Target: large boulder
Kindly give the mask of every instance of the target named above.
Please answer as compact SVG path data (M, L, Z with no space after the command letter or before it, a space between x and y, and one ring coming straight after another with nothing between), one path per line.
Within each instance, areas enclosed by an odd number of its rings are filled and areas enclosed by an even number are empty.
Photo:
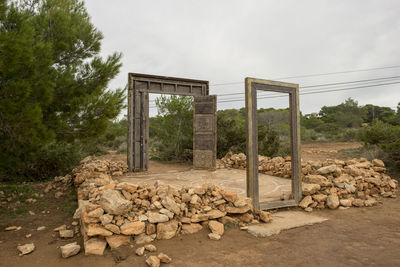
M109 214L116 215L121 215L125 214L131 210L132 208L132 202L125 199L119 191L115 190L106 190L102 195L100 199L99 203L104 211L105 211Z

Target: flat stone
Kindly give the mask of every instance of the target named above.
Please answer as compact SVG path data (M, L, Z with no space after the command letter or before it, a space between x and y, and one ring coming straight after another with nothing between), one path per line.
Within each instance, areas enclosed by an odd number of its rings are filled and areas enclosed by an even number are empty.
M113 233L110 231L99 225L95 224L89 224L88 227L87 235L90 236L98 236L96 235L103 236L111 236Z
M64 224L65 225L62 225L54 229L53 231L57 232L61 230L66 230L67 228L68 227Z
M60 247L61 254L63 258L67 258L78 254L79 253L81 248L80 245L77 244L77 242L73 242Z
M145 232L145 224L144 222L136 221L137 222L126 223L120 227L121 233L125 235L138 235Z
M135 237L135 244L140 245L147 243L149 243L155 240L156 236L156 234L148 235L147 235L144 233L141 234Z
M226 214L226 213L219 210L214 209L209 211L206 214L209 220L210 219L217 219L225 216Z
M210 220L208 224L210 231L211 229L211 232L219 235L222 236L224 232L224 225L222 223L215 221L211 220L211 222Z
M17 248L20 253L20 255L25 255L30 253L34 251L35 247L34 243L27 243L29 244L20 245L22 246L17 246Z
M113 248L117 248L124 245L129 245L131 240L131 236L121 235L114 235L106 237L106 240L110 247Z
M103 255L104 251L106 247L107 243L104 239L96 238L92 238L84 242L85 251L85 255Z
M120 229L117 225L113 224L108 224L104 226L104 228L110 231L115 234L117 234L117 235L121 233L120 230Z
M45 226L41 226L37 228L37 231L42 231L46 229L46 227Z
M227 206L226 208L226 212L232 214L242 214L247 212L252 208L248 205L241 207L231 207Z
M203 221L207 221L209 218L207 214L194 214L191 218L191 222L194 223Z
M203 227L199 224L197 223L193 223L191 224L183 224L182 227L182 234L192 234L197 232L201 230L202 230Z
M282 230L286 230L303 226L316 224L317 223L321 223L327 220L327 219L308 213L296 211L283 211L272 214L272 218L273 218L272 222L268 224L264 224L252 225L248 226L248 232L253 235L257 237L265 237L277 234L279 234Z
M59 233L60 237L63 238L71 238L75 235L74 234L73 230L60 230Z
M157 212L149 212L147 213L148 221L151 223L158 223L165 222L169 221L169 217L167 215L161 214Z

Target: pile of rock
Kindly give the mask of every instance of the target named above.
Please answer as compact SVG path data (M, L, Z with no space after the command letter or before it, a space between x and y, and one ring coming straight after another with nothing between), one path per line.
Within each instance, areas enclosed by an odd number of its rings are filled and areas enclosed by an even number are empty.
M152 185L136 185L128 183L119 183L112 179L111 175L120 175L127 170L125 162L111 162L103 159L85 162L73 170L73 180L77 190L79 206L73 218L80 218L82 235L84 240L85 254L102 255L107 244L113 248L130 243L133 236L135 244L142 244L150 242L156 239L169 239L179 234L188 234L197 232L207 226L211 230L210 239L219 240L224 231L224 223L231 223L244 225L261 221L268 222L272 219L268 212L259 211L255 212L250 199L238 196L236 192L228 191L209 183L195 188L188 186L179 189L156 183Z
M258 158L258 166L259 172L274 176L286 178L291 178L291 156L284 157L286 158L280 157L274 157L272 158L259 155ZM233 152L229 152L222 158L217 160L216 168L219 169L223 168L246 169L246 155L242 153L236 154L231 153Z
M352 159L347 161L337 160L313 161L302 162L302 179L303 183L302 188L304 197L299 206L309 211L315 208L327 208L335 209L341 206L346 207L357 206L355 207L370 206L376 205L381 197L396 197L398 185L398 181L386 174L386 169L383 161L376 159L369 161L364 158L359 159ZM266 174L281 177L290 178L291 174L291 166L290 157L283 158L279 157L272 158L259 156L259 171ZM235 154L229 153L219 161L219 168L246 168L246 156L243 154Z

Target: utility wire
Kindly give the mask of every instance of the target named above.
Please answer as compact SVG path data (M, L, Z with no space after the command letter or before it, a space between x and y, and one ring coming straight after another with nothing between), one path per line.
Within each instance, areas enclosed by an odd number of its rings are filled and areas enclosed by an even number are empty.
M364 85L360 86L352 87L337 89L328 89L317 91L316 90L305 92L300 92L299 95L319 94L324 93L353 90L366 88L380 86L384 86L388 85L399 84L400 82L400 81L398 82L385 83L370 85ZM278 95L266 96L257 98L257 100L262 99L270 99L274 98L287 97L287 95L285 94L282 94ZM218 103L233 102L243 101L245 100L241 98L239 99L226 100L218 101ZM151 106L148 108L155 108L158 106Z
M389 80L396 80L400 79L400 76L395 76L391 77L379 78L375 79L361 80L356 81L342 82L326 84L313 85L307 86L300 86L300 89L307 88L326 87L330 87L330 89L337 88L338 88L344 85L358 83L366 83L367 85L378 81ZM219 94L218 96L220 97L234 95L243 95L246 93L242 92L241 93L223 94ZM260 91L260 94L267 94L270 92ZM312 90L306 90L309 91L314 91ZM225 100L227 99L222 99Z
M394 65L396 66L391 66L372 68L362 69L354 70L342 71L325 73L315 74L302 75L294 76L283 77L277 78L273 78L273 80L284 79L300 78L309 77L327 76L329 75L342 74L349 73L362 72L369 71L387 69L400 68L400 65ZM233 84L243 84L244 82L245 81L242 81L238 82L232 82L213 84L209 86L235 85Z
M333 89L317 91L309 92L305 92L299 93L299 95L303 95L316 94L332 92L343 91L351 90L360 89L368 87L384 86L386 85L399 84L400 82L400 81L398 82L386 83L371 85L366 85L354 87L338 89ZM287 95L286 95L282 94L284 95L279 95L260 97L256 99L259 99L277 98L280 97L287 97ZM239 99L235 100L231 100L227 101L228 100L217 101L220 103L229 102L233 102L242 101L245 99Z
M325 87L337 88L339 87L335 85L343 86L344 85L358 83L365 83L369 84L369 83L378 81L387 80L395 80L400 79L400 76L390 76L392 77L387 77L371 79L361 80L342 82L323 84L305 86L301 86L300 89L308 88ZM219 94L216 96L221 97L235 95L243 95L246 93L243 92L239 93L235 93ZM266 92L260 91L261 94L264 93L268 94L270 92ZM155 100L150 100L150 102L155 102ZM312 90L305 90L308 91L314 91ZM229 100L227 99L222 99L225 100Z

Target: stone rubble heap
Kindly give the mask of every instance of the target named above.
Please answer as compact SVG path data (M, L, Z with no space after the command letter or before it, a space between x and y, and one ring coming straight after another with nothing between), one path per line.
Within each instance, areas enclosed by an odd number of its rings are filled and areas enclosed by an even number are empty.
M370 161L364 158L344 161L338 160L312 161L302 162L302 187L304 199L298 205L307 211L312 211L313 208L326 208L335 209L340 206L345 207L349 207L354 206L359 207L376 205L381 197L390 197L395 198L398 186L398 181L386 174L386 169L383 161L378 159ZM291 178L291 166L290 157L283 158L279 157L272 158L259 156L259 172L269 175L287 178ZM242 169L246 168L246 157L243 153L237 154L228 153L225 157L218 161L218 168L233 168Z
M208 184L195 188L188 186L179 189L156 183L152 185L136 185L128 183L119 183L111 176L119 176L128 170L125 162L113 162L105 160L86 161L72 171L74 184L77 188L79 207L74 215L75 219L80 219L81 231L84 241L85 254L102 255L107 244L112 248L131 243L131 236L136 244L148 243L156 239L169 239L180 234L189 234L197 232L207 226L210 230L210 239L219 241L224 231L224 224L230 223L244 226L250 223L267 222L271 221L271 214L263 211L255 211L249 198L238 196L236 192L227 191L217 186Z

